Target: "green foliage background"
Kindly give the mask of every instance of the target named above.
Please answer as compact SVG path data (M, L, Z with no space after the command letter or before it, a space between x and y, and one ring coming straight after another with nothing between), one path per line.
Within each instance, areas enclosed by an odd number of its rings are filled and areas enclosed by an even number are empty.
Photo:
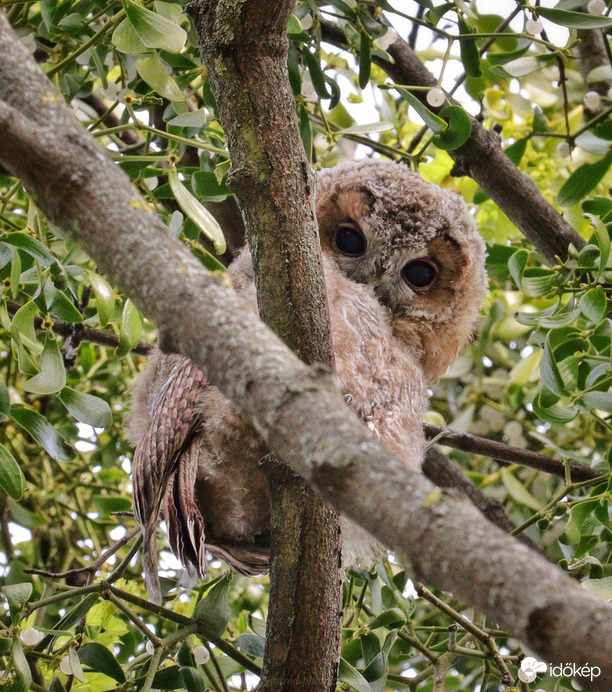
M288 28L291 45L289 69L303 141L316 167L330 166L343 158L375 154L411 164L427 179L460 191L470 204L489 247L490 295L476 340L434 388L428 421L601 469L601 479L574 483L515 464L502 466L486 457L446 449L484 493L500 500L515 523L587 589L612 599L609 522L612 399L610 298L612 287L610 264L612 99L605 90L599 107L586 113L581 101L592 86L579 75L576 58L576 29L610 31L609 4L603 16L578 12L587 2L560 2L553 9L516 5L514 24L500 32L504 19L463 1L393 3L331 0L326 6L307 0L298 3ZM95 692L114 689L252 689L262 658L267 607L267 581L227 575L223 564L213 561L207 581L186 591L167 552L161 564L169 611L147 602L138 559L138 539L118 546L115 541L133 528L129 470L131 451L122 428L130 384L145 360L134 348L155 339L155 328L100 275L89 257L43 217L18 181L0 171L0 538L4 605L0 606L1 687ZM6 0L1 7L81 121L107 149L170 227L210 269L220 267L198 205L227 199L228 156L193 29L183 11L185 3L84 0ZM406 573L393 558L365 571L351 571L346 582L341 681L347 690L434 689L432 662L445 671L445 690L501 690L500 669L482 638L464 629L463 616L492 641L514 676L522 653L520 644L446 594L416 598L410 597ZM401 27L420 26L418 54L448 91L464 71L460 102L499 134L508 155L589 242L553 269L524 240L518 230L470 178L452 178L449 153L468 138L471 126L465 110L453 105L437 115L420 103L410 85L395 85L371 58L385 57L393 35L381 21L381 10ZM568 29L566 40L528 34L520 25L539 18ZM321 20L341 24L351 50L339 50L321 42ZM189 195L178 203L168 175L174 167ZM570 680L545 678L536 683L541 689L572 689ZM609 50L593 81L612 84ZM103 347L92 328L110 334L117 343ZM371 104L367 123L356 115L363 100ZM112 545L117 551L93 564Z

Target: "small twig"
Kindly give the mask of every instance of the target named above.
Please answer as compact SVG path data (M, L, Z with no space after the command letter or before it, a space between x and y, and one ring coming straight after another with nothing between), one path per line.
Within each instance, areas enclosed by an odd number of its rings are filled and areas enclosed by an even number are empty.
M82 326L79 336L80 340L89 342L108 347L115 348L119 346L119 337L113 333ZM54 333L64 336L69 337L73 335L74 324L60 320L55 320L53 326ZM132 349L132 353L145 356L149 354L154 345L143 342L141 342ZM9 314L14 315L22 306L15 301L7 300L7 307ZM39 316L35 316L34 321L35 329L42 330L43 319Z
M437 597L423 585L420 583L415 583L415 589L420 596L428 601L450 617L464 629L471 634L479 641L485 645L500 671L503 684L509 685L513 683L513 678L498 649L493 638L479 627L469 620L464 617L454 609Z
M210 656L209 660L214 668L216 672L220 682L222 688L222 692L229 692L229 688L226 681L225 676L214 653L211 648L209 644L206 640L202 639L201 641L207 650ZM212 677L210 682L213 682ZM211 677L209 673L209 678Z
M411 30L408 39L408 43L410 47L414 50L416 49L416 44L419 30L420 26L419 22L413 22ZM425 10L425 6L420 4L417 10L416 16L418 20L422 20Z
M121 548L128 543L142 531L138 525L129 531L110 548L99 556L96 560L89 565L84 567L71 569L63 572L53 572L32 568L24 568L24 572L28 574L33 574L52 579L61 579L71 577L83 573L93 574L113 555Z
M532 468L564 478L566 474L566 465L563 461L534 452L470 434L458 432L430 424L424 424L426 438L431 441L467 452L475 453L490 457L504 464L518 464ZM568 464L573 481L590 480L604 476L603 472L573 461Z
M156 647L162 646L162 641L148 628L146 626L139 617L118 598L109 591L101 593L103 598L113 603L144 635Z

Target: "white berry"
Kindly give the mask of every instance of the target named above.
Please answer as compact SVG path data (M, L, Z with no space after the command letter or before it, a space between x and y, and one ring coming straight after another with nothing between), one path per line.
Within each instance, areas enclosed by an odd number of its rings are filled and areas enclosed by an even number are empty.
M543 31L543 26L541 22L537 20L533 19L526 20L525 28L526 32L534 36L539 34Z
M389 28L385 34L374 41L374 43L379 49L385 50L397 40L398 36L397 32L393 29Z
M60 662L60 671L67 675L72 675L73 673L71 665L69 656L64 656Z
M145 649L148 654L153 655L155 651L155 647L152 641L148 640L146 644Z
M23 643L27 646L35 646L44 638L44 634L37 629L33 627L29 627L21 633L21 639Z
M601 96L595 91L588 91L585 95L583 101L586 108L590 110L595 110L599 108L601 104Z
M604 0L590 0L587 6L588 12L592 14L599 15L603 14L606 8L606 4Z
M439 88L432 88L427 94L426 99L428 104L433 107L438 107L444 104L446 99L445 94L443 90Z
M556 149L557 155L561 158L566 158L570 155L571 151L570 147L567 141L563 141L558 144Z
M300 22L302 29L306 31L313 27L313 19L312 15L308 14L307 13L300 21Z
M193 654L194 660L196 664L203 665L210 660L210 655L206 647L200 645L193 648Z

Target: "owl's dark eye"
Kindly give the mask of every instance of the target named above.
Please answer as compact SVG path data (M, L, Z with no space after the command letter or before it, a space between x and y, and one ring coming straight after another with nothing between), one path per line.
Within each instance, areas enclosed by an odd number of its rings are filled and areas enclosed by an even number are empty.
M336 246L340 252L348 256L357 257L364 255L366 250L366 240L362 232L350 226L342 226L337 231L335 237Z
M417 289L423 289L429 287L435 279L437 274L437 270L434 264L428 260L418 259L407 263L403 268L401 274L410 287Z

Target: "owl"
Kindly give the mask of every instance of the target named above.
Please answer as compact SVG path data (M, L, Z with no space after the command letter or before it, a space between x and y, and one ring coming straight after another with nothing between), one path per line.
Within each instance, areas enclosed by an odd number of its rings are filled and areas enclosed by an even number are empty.
M372 432L405 462L407 472L419 472L424 449L422 417L427 405L427 384L445 372L469 337L486 292L485 246L460 195L426 182L404 165L369 160L344 163L318 173L316 204L335 358L335 380L347 403ZM135 447L133 462L134 511L144 531L144 573L151 598L160 599L154 536L162 509L171 548L188 570L203 575L206 569L206 550L241 573L254 576L267 570L269 559L270 517L268 487L260 462L269 450L253 428L188 358L154 351L133 389L127 436ZM235 291L244 301L245 309L258 311L250 250L244 247L227 270ZM370 558L377 544L369 535L348 520L343 520L343 560L346 565Z

